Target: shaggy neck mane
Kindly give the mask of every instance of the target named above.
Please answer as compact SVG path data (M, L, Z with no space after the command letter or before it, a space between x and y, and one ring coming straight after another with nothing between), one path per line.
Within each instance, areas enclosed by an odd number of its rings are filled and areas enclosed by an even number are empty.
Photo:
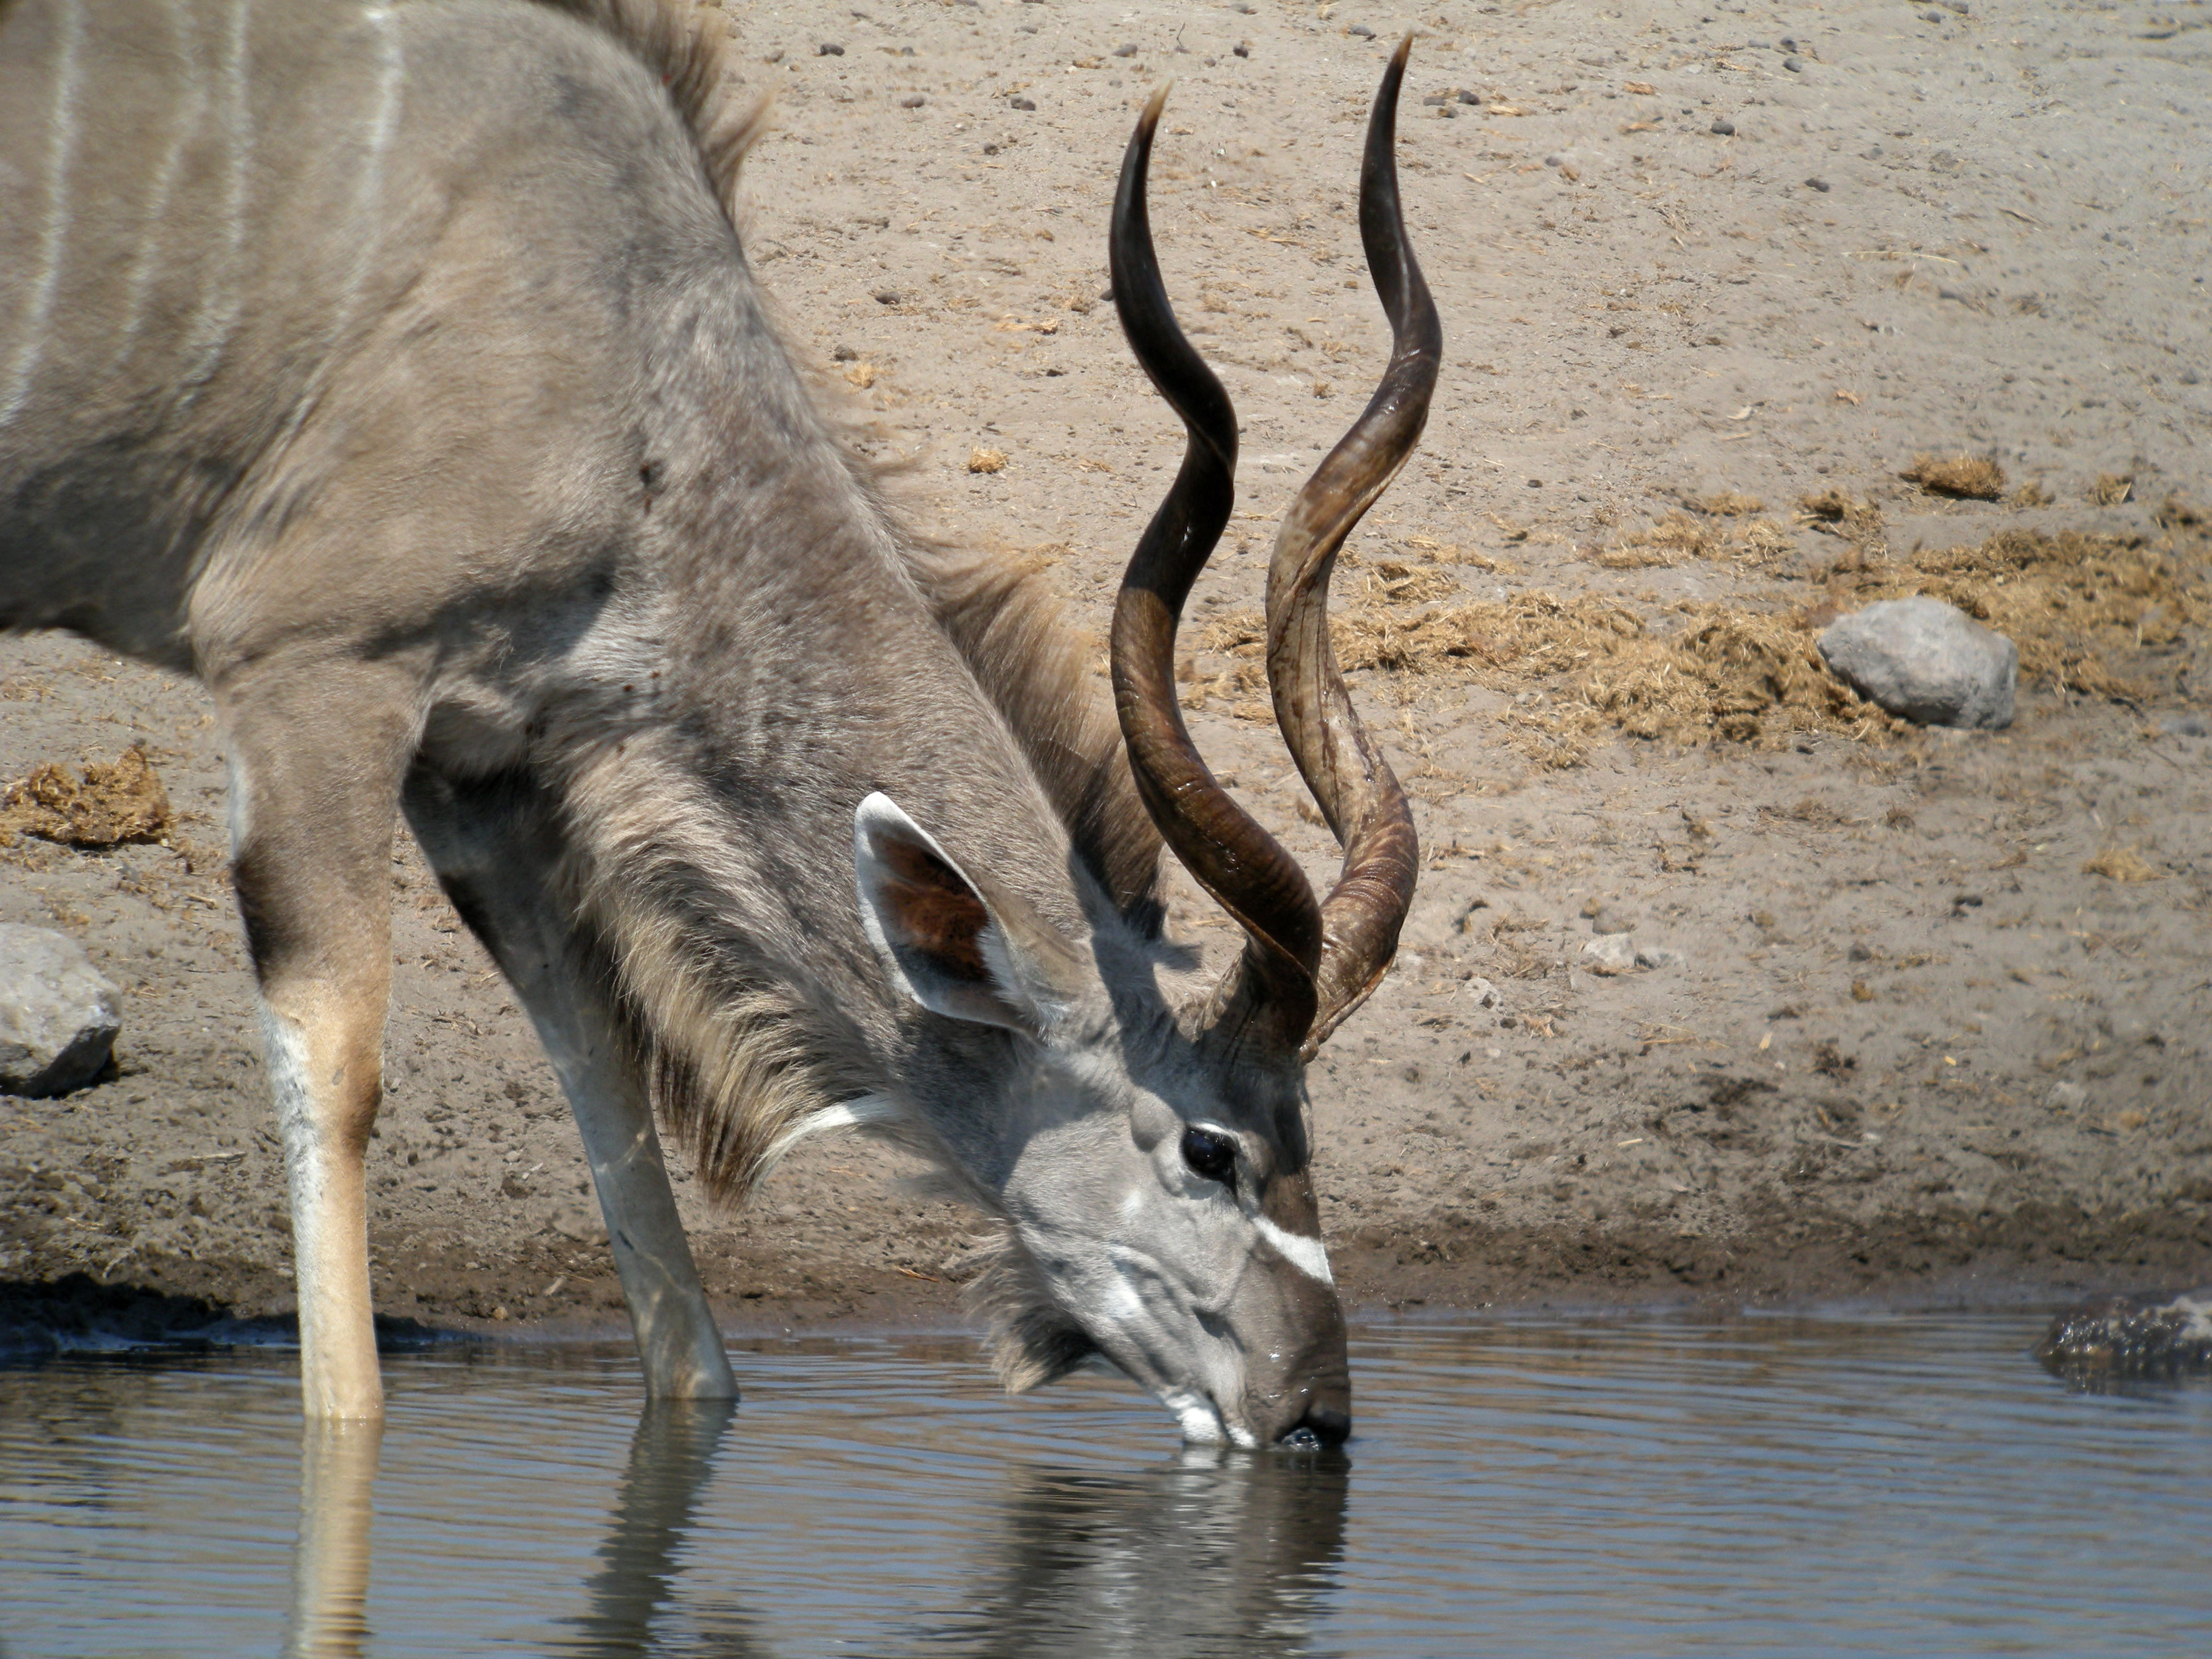
M744 934L743 918L720 914L713 849L672 843L667 823L636 820L621 804L639 798L610 777L593 796L592 855L571 874L576 896L598 925L633 1047L660 1121L678 1138L714 1198L739 1203L784 1152L810 1132L874 1122L934 1154L926 1126L886 1123L871 1107L879 1080L859 1022ZM1162 919L1158 885L1162 842L1136 792L1119 729L1089 669L1090 641L1066 621L1062 604L1037 572L1006 556L962 551L927 543L899 530L873 467L842 442L839 456L894 540L917 592L1012 733L1068 834L1076 857L1108 902L1140 936L1157 937ZM538 0L608 33L659 78L696 144L704 179L735 230L735 191L744 155L765 125L766 100L742 95L723 13L678 0Z

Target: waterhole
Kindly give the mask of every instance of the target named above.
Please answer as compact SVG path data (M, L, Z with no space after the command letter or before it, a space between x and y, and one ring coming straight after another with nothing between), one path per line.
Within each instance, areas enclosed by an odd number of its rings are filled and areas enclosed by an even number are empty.
M1000 1397L968 1340L789 1340L737 1344L739 1407L641 1409L633 1356L620 1347L442 1347L386 1357L389 1417L382 1431L304 1432L289 1354L238 1350L182 1359L77 1355L0 1372L0 1655L727 1656L1250 1656L2176 1654L2212 1651L2212 1389L2195 1384L2084 1394L2039 1371L2026 1356L2041 1322L2021 1315L1858 1315L1821 1317L1521 1319L1450 1328L1368 1328L1354 1335L1356 1437L1346 1449L1247 1455L1181 1449L1164 1415L1113 1378L1081 1376L1024 1401Z

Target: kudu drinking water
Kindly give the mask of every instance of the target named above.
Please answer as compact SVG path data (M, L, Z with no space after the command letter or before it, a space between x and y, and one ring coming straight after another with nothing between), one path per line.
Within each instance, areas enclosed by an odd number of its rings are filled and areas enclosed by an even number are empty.
M1176 326L1152 256L1143 192L1158 98L1130 143L1110 230L1115 295L1132 348L1188 428L1184 464L1133 558L1112 625L1115 728L1090 697L1082 649L1032 578L916 543L813 403L764 315L731 216L749 118L692 9L632 0L0 0L0 623L66 629L205 681L231 763L234 881L256 973L291 1188L306 1409L331 1418L378 1413L363 1188L389 983L388 853L398 814L528 1010L575 1113L653 1395L722 1396L735 1387L670 1195L655 1118L684 1142L712 1191L736 1199L801 1134L856 1125L902 1141L1005 1224L981 1294L1005 1380L1025 1388L1099 1354L1162 1398L1194 1439L1341 1438L1350 1425L1344 1335L1308 1167L1304 1065L1386 970L1416 877L1416 843L1403 794L1356 718L1328 641L1327 584L1338 548L1417 441L1437 365L1438 325L1400 221L1391 143L1403 48L1385 76L1367 135L1360 223L1397 343L1380 391L1291 508L1269 570L1267 665L1281 732L1346 853L1328 898L1206 769L1181 721L1171 674L1178 611L1230 514L1237 427L1226 395ZM1162 930L1161 838L1246 934L1239 958L1210 978Z

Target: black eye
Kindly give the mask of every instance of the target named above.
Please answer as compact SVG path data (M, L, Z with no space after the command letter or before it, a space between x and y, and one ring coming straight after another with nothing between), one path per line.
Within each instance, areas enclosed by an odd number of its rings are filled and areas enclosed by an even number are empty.
M1234 1189L1237 1157L1237 1142L1228 1134L1190 1126L1183 1131L1181 1146L1182 1155L1188 1168L1201 1177Z

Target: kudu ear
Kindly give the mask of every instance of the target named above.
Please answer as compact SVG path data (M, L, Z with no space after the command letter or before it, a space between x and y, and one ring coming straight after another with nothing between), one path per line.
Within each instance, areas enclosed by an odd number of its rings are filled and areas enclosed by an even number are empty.
M888 796L877 792L865 798L854 813L856 884L863 927L895 978L921 1006L940 1014L1036 1035L1049 1028L1084 988L1085 963L1079 951L1018 896L974 880Z

